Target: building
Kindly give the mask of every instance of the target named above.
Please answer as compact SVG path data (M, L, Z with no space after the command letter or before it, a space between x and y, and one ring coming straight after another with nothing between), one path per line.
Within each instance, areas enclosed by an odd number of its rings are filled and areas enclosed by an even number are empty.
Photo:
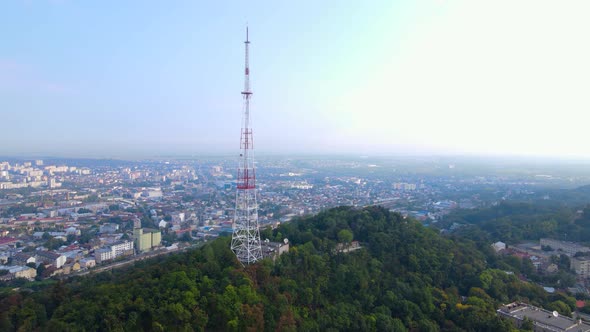
M108 233L112 233L110 234L117 232L119 229L119 225L111 223L106 223L108 224L104 224L99 227L99 233L103 234Z
M85 268L88 269L94 267L96 264L96 260L92 258L84 258L79 261L80 265L81 268Z
M97 249L95 252L95 259L98 264L114 259L114 254L111 248L104 247L104 248Z
M533 324L533 332L563 332L567 331L576 332L590 332L590 325L582 322L582 320L575 320L569 317L524 303L515 302L503 306L499 309L497 311L498 316L512 321L516 327L520 327L526 319L530 320Z
M126 241L125 240L114 243L110 246L114 254L115 258L120 256L133 255L134 243L133 241Z
M59 252L65 256L67 261L77 261L85 256L85 254L83 251L76 248L67 248L64 250ZM73 250L68 250L71 249Z
M336 245L335 252L342 253L348 253L357 250L361 249L360 243L357 241L353 241L349 243L339 243Z
M181 223L185 221L185 213L175 213L173 214L172 215L172 222L175 223Z
M5 245L8 246L16 245L17 242L19 242L19 240L15 238L11 237L0 237L0 245L5 246Z
M559 271L559 268L557 264L551 263L547 265L547 266L544 270L544 272L550 274L555 273Z
M26 265L30 263L36 263L36 261L35 257L27 253L21 252L15 254L12 258L12 264L17 265Z
M29 280L33 280L36 276L37 274L36 269L31 268L26 266L0 266L0 270L8 270L8 278L5 279L7 279L24 278Z
M272 258L274 262L274 260L280 255L289 251L289 243L287 239L282 242L271 242L267 239L267 240L263 241L261 245L262 252L263 258Z
M572 257L570 261L570 268L574 270L575 270L576 274L582 277L586 278L590 277L590 257Z
M95 253L95 258L97 263L101 263L107 261L112 260L118 257L133 255L134 251L134 241L128 241L122 240L124 241L119 241L114 243L109 246L104 247L96 250Z
M67 235L81 236L81 231L78 229L74 227L70 227L65 230Z
M141 228L141 219L136 216L135 216L133 220L134 229L137 228Z
M78 262L70 262L72 263L68 263L63 266L63 272L64 274L68 274L79 271L81 267L80 263Z
M491 245L493 248L495 252L499 252L499 251L507 249L506 248L506 244L500 241L496 242Z
M56 238L61 238L65 239L67 235L67 233L65 232L42 232L38 231L40 232L34 232L33 235L36 239L42 239L45 233L46 233L50 236Z
M47 264L51 264L57 269L61 268L66 262L66 258L67 259L65 255L61 255L54 252L46 251L38 251L35 258L37 262L41 262Z
M584 252L590 252L590 247L586 247L572 242L562 241L551 239L544 238L540 240L540 244L543 248L547 246L556 251L561 251L565 254L569 256L574 256L578 252L586 253Z
M134 229L134 238L136 249L139 252L148 251L153 249L161 245L161 232L158 230L143 228Z
M48 182L48 187L52 189L61 187L62 184L58 182L57 182L55 178L50 178Z

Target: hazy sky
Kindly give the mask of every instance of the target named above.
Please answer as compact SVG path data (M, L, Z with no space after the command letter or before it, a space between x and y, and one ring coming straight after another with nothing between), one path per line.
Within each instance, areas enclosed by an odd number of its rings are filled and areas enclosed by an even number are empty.
M248 22L251 38L252 114L257 153L421 154L428 153L470 154L513 154L590 157L590 42L590 1L497 0L491 1L409 1L127 1L9 0L0 2L0 155L124 156L170 154L231 153L239 150L244 29Z

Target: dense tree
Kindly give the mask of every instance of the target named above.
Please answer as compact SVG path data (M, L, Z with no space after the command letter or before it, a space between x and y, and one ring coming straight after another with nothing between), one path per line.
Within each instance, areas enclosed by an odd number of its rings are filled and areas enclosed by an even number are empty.
M66 243L66 242L61 239L57 239L52 237L44 243L44 246L49 249L52 250L58 249L60 247Z
M353 238L353 234L350 230L346 229L344 229L338 232L338 239L339 241L344 243L348 243L352 242Z
M99 196L96 194L91 194L83 200L85 201L83 202L94 203L99 202L100 200Z
M563 205L556 206L545 202L513 202L505 201L495 206L469 210L458 210L445 217L444 221L436 227L444 227L454 223L473 226L461 228L458 234L472 239L491 242L499 241L513 243L525 240L537 240L544 237L552 237L571 241L586 242L590 235L590 222L584 223L585 214L578 218L576 214L576 208Z

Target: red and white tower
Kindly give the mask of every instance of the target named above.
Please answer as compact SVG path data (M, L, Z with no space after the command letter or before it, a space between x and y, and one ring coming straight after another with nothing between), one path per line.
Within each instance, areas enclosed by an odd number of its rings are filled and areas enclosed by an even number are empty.
M255 168L253 158L253 139L252 130L250 127L250 113L249 106L252 93L250 89L249 74L249 48L248 27L247 29L245 47L245 76L244 91L241 92L244 101L243 105L241 134L240 143L240 159L238 167L235 214L233 224L233 231L231 245L231 249L236 255L238 259L243 265L248 265L262 259L262 253L258 221L257 204L255 177Z

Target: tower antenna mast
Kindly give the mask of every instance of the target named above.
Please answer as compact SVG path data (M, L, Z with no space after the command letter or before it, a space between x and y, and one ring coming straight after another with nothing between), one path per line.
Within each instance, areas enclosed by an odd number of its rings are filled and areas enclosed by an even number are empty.
M253 139L252 130L250 126L250 101L252 94L250 87L249 54L249 45L250 45L248 28L246 28L245 55L245 74L244 89L241 93L243 97L243 107L241 131L240 144L240 158L238 167L236 197L236 203L231 244L231 249L235 254L242 265L248 265L262 259L262 253L258 220L255 169L253 158Z

